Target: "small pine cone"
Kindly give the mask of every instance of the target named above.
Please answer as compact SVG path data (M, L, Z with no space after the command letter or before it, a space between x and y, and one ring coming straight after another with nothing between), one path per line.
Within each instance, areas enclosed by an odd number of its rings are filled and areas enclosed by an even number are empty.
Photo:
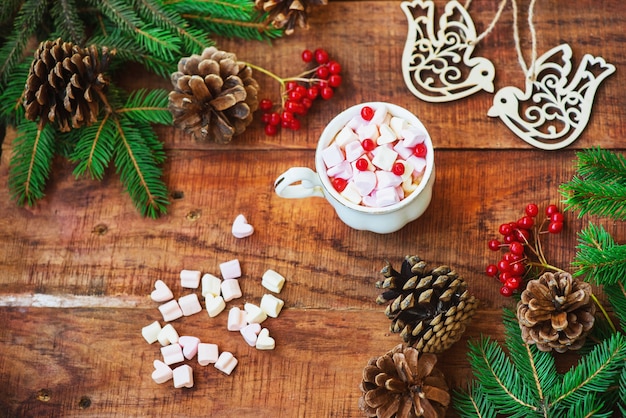
M286 36L294 33L296 26L304 29L308 29L307 17L310 10L310 5L326 5L329 0L255 0L255 5L258 10L269 13L268 19L275 28L284 28Z
M53 41L43 41L35 52L25 87L23 98L26 118L33 121L39 120L41 124L56 123L60 131L65 132L97 121L100 101L105 99L109 82L104 75L114 51L110 51L103 46L100 57L96 46L82 48L69 42L63 42L60 38Z
M200 140L212 140L218 143L229 143L234 136L242 133L252 121L254 112L258 107L258 83L252 76L252 69L244 63L237 60L235 54L221 51L214 47L204 49L203 54L182 58L178 64L178 71L170 75L174 90L169 93L169 109L174 118L174 125Z
M581 348L587 335L593 327L595 319L594 315L596 308L591 296L592 292L591 285L573 278L568 272L546 272L537 279L529 281L526 288L522 293L517 306L517 317L519 322L523 340L528 344L535 344L540 351L549 351L554 350L560 353Z
M477 307L478 303L474 296L469 294L466 282L447 266L441 266L429 271L425 262L416 256L407 256L402 264L401 271L397 272L388 262L381 272L385 279L377 282L376 287L384 290L378 297L377 303L382 304L390 302L386 307L385 314L391 321L390 330L395 333L399 333L406 343L424 353L439 353L444 351L460 339Z
M359 400L359 407L368 417L389 418L415 418L419 417L434 418L444 417L447 408L450 403L449 391L443 373L435 367L437 360L436 355L429 353L421 353L414 348L400 344L383 356L371 359L363 371L363 377L360 387L362 394Z

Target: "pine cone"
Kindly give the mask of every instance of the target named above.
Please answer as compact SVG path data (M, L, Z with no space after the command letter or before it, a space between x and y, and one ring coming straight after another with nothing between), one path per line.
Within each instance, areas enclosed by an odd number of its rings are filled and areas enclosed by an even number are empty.
M257 9L269 13L268 20L277 28L284 28L286 36L294 33L296 26L304 29L308 29L307 16L311 5L326 5L329 0L255 0L255 5Z
M202 55L194 55L181 59L178 64L178 71L170 76L175 89L169 93L169 109L174 118L174 125L188 133L193 134L197 140L212 140L219 143L229 143L234 136L243 132L252 121L254 112L258 107L257 95L259 88L257 81L252 77L252 69L244 63L237 60L235 54L221 51L214 47L205 48Z
M376 287L385 291L377 297L377 303L382 304L391 301L384 312L391 321L390 330L395 333L400 333L404 341L422 352L439 353L447 349L460 339L476 309L478 302L468 291L466 282L447 266L440 266L432 270L427 270L425 262L416 256L406 256L398 273L388 262L381 272L385 279L376 283Z
M100 100L104 100L109 81L105 78L104 73L114 52L103 46L100 58L97 49L94 45L87 48L82 48L69 42L63 42L60 38L53 41L42 41L35 53L25 87L23 98L26 118L33 121L40 120L40 124L57 123L59 130L65 132L97 121Z
M359 400L359 406L368 417L391 418L414 418L419 417L434 418L443 417L450 402L450 397L443 373L436 366L437 358L435 354L424 353L420 354L415 348L400 344L381 357L371 359L363 371L363 379L360 385L362 394Z
M595 319L594 315L596 307L591 297L592 291L590 284L573 278L568 272L546 272L537 279L529 281L526 288L522 293L517 306L517 316L522 334L522 339L528 344L536 344L538 349L545 351L555 350L560 353L581 348L587 335L593 327Z

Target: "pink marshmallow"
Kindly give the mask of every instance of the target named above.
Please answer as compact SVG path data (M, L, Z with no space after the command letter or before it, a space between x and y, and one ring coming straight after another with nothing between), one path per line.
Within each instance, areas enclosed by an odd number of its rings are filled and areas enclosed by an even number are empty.
M412 148L406 147L406 146L403 140L399 140L393 148L398 154L401 158L406 159L413 155L414 149Z
M241 277L242 273L240 264L238 259L234 259L229 261L221 263L219 266L223 279L235 279Z
M377 176L375 172L369 171L360 171L354 174L353 182L361 196L366 196L370 194L377 184Z
M331 145L326 148L322 151L322 157L324 161L327 168L332 167L340 163L345 160L345 157L342 150L340 148L336 143L332 143Z
M261 325L258 323L253 323L246 326L240 330L240 332L247 344L254 347L256 344L257 337L261 329Z
M377 190L376 197L376 207L384 207L389 206L396 203L400 201L400 199L398 195L395 187L389 187Z
M422 173L425 169L427 162L425 158L418 157L414 155L410 157L406 160L412 165L414 171L413 172L414 175L418 175Z
M402 177L399 176L390 171L384 171L380 170L375 173L377 181L377 188L381 189L389 187L396 187L402 183Z
M183 348L182 352L184 357L189 360L193 358L197 354L198 350L198 346L200 342L199 338L192 336L181 336L179 339L178 344Z
M362 141L365 139L371 139L374 141L378 140L379 134L378 127L374 124L369 123L358 128L356 132L360 140Z
M348 180L352 177L353 173L352 165L348 161L344 161L339 164L333 167L327 168L327 174L329 177L340 178Z
M356 140L346 144L345 147L346 160L350 162L357 160L359 157L365 153L365 151L362 146L360 141Z
M190 316L197 313L201 312L202 308L196 293L193 293L180 297L178 301L180 308L184 316Z
M177 301L176 300L172 300L168 302L159 306L158 308L161 313L163 317L164 321L169 322L179 318L183 316L183 313Z
M245 327L247 323L246 320L246 312L242 310L238 307L234 307L229 310L227 328L230 331L238 331Z
M424 142L426 138L426 134L422 131L414 127L402 130L401 135L404 139L404 145L407 147L414 147L419 144Z

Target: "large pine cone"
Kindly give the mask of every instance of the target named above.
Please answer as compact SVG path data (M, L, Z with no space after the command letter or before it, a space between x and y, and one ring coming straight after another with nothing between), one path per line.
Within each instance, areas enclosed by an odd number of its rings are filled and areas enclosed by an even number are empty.
M363 377L360 387L362 394L359 400L359 406L368 417L389 418L415 418L419 417L434 418L443 417L450 402L449 391L442 372L436 368L437 357L433 354L425 353L421 354L414 348L400 344L381 357L371 359L363 371Z
M103 46L100 57L96 46L82 48L69 42L63 42L60 38L53 41L42 41L35 53L25 87L23 98L26 118L44 125L49 122L57 123L59 130L65 132L97 121L100 101L105 100L107 87L109 83L104 74L114 52Z
M307 17L310 10L310 5L326 5L329 0L255 0L255 5L257 9L269 13L268 19L275 28L284 28L285 35L290 35L294 33L296 26L306 30L308 27Z
M477 307L478 301L468 291L466 282L447 266L440 266L432 270L426 268L427 264L417 256L406 256L399 273L388 262L381 272L385 279L376 283L376 287L385 291L377 297L377 303L382 304L391 301L384 312L391 321L390 330L395 333L400 333L405 342L423 352L439 353L447 349L460 339Z
M252 69L244 63L237 60L235 54L221 51L214 47L205 48L201 55L194 55L181 59L178 64L178 71L170 75L174 90L169 93L169 109L174 118L174 125L188 133L193 134L197 140L212 140L219 143L229 143L234 136L243 132L252 121L254 112L258 107L257 97L259 86L257 82L252 76Z
M522 334L522 339L528 344L536 344L537 348L543 351L549 351L553 350L562 353L568 350L576 350L582 347L586 337L593 327L595 319L594 315L596 307L591 297L592 289L590 284L573 278L568 272L546 272L537 279L529 281L526 288L522 293L517 306L517 316Z

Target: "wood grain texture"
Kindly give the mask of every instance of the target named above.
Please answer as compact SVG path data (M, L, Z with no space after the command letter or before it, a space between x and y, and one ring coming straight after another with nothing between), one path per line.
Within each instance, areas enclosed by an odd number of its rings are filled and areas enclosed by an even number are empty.
M343 65L345 82L331 101L315 104L298 132L286 131L275 137L266 137L258 119L228 146L196 142L170 126L157 128L168 153L163 176L172 196L168 214L157 221L140 218L113 170L100 182L74 177L69 163L56 159L45 198L32 208L17 207L11 199L6 180L15 132L8 130L0 161L0 417L131 416L292 417L358 417L359 375L370 357L381 355L401 340L390 332L383 308L374 302L378 292L374 285L386 260L398 266L406 254L418 254L432 266L449 264L463 276L482 305L462 340L439 358L451 388L463 388L472 376L466 357L467 341L484 335L503 341L501 308L513 303L499 295L497 284L483 275L484 267L497 256L486 248L486 242L496 235L498 224L519 218L524 206L532 201L542 206L561 201L558 185L572 178L576 151L595 145L622 151L626 127L624 24L626 11L618 0L598 2L591 0L538 2L535 22L540 53L562 42L571 44L576 60L586 53L602 56L619 69L599 89L591 122L581 138L564 151L546 152L534 149L515 137L500 121L485 116L494 96L485 92L450 104L427 104L413 97L405 86L399 64L406 35L406 23L397 1L333 1L310 16L311 29L268 43L217 39L218 46L285 76L299 71L301 49L324 47ZM342 224L323 199L287 200L274 195L273 182L284 170L295 165L313 168L314 148L324 125L339 111L361 101L390 101L414 111L429 130L435 145L436 178L433 201L424 215L394 234L382 235L353 230ZM219 263L236 258L242 263L244 299L230 302L228 307L258 302L264 292L259 278L270 267L288 278L280 297L286 302L282 314L266 324L278 344L275 351L262 352L248 347L238 334L226 331L227 313L209 319L205 312L173 323L181 335L195 335L234 353L241 363L230 377L193 363L196 385L191 389L174 389L170 383L158 385L151 380L152 361L160 356L158 347L144 342L140 328L161 317L149 295L157 278L165 281L179 296L188 292L179 288L178 274L183 267L219 274ZM524 84L513 46L510 4L492 34L476 50L494 61L497 70L496 87ZM591 220L603 224L620 243L626 239L625 225L569 213L563 234L546 238L548 259L565 268L575 255L576 233ZM470 11L480 32L493 19L499 0L473 1ZM159 87L169 89L169 82L148 74L137 76L119 81L128 88ZM230 234L231 221L242 212L257 231L241 241ZM269 79L258 77L264 92L277 99L279 89ZM576 360L572 355L559 358L562 369ZM521 31L525 53L530 51L526 27ZM529 1L520 1L520 10L526 10ZM446 1L437 1L439 11Z

